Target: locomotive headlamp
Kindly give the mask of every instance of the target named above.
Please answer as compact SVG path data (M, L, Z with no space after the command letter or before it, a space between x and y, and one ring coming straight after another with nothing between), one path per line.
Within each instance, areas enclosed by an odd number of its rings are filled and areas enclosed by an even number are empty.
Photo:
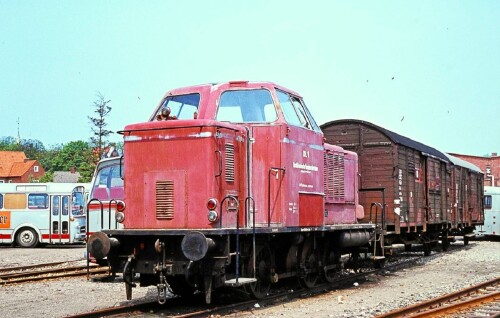
M116 206L117 211L122 212L125 210L125 202L121 201L117 201Z
M212 198L208 200L207 204L207 208L210 210L215 210L217 207L217 200L213 198Z
M125 214L122 212L117 212L115 216L116 222L120 223L124 223L123 222L125 218Z
M214 210L209 210L208 215L208 219L210 222L214 222L217 221L218 217L218 213Z

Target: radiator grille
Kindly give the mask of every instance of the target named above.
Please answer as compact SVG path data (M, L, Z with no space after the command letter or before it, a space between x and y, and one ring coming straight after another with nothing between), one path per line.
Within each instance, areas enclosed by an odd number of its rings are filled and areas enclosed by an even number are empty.
M173 219L174 215L174 182L171 180L157 180L156 183L156 219Z
M344 200L345 193L344 172L344 156L340 154L325 153L324 160L325 169L324 170L324 189L326 198L332 200Z
M226 182L234 182L235 178L235 162L234 149L234 145L232 144L226 144L225 147L225 176Z

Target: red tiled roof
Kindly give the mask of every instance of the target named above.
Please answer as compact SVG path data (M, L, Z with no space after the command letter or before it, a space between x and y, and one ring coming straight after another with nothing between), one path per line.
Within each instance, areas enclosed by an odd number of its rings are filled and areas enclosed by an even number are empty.
M21 176L35 163L35 160L27 160L26 156L25 156L24 152L20 151L0 151L0 177Z
M18 177L22 176L34 165L36 161L34 160L28 160L25 162L17 162L13 164L10 173L10 177Z

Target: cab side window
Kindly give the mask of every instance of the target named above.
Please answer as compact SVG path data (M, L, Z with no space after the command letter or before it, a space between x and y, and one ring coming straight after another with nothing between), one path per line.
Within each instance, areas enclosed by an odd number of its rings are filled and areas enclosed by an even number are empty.
M277 95L286 121L290 124L296 126L305 128L311 130L320 131L319 126L315 122L308 110L303 103L301 99L295 96L290 95L284 92L277 90Z

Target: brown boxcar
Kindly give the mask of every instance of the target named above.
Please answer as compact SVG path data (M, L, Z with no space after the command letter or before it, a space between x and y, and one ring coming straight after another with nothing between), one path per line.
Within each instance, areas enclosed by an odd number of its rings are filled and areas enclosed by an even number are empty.
M451 197L452 169L460 171L461 167L452 165L445 154L433 148L368 122L359 120L346 119L328 122L321 126L327 142L355 152L359 155L360 185L360 202L364 207L366 212L364 221L376 223L383 230L385 247L394 243L402 243L409 247L414 243L424 244L424 251L428 254L432 245L442 238L444 249L448 244L449 233L468 235L473 231L473 224L480 219L479 209L467 205L467 222L462 218L457 218L456 213L452 208L455 199ZM479 175L474 171L475 181L469 180L469 196L477 196ZM384 209L385 218L381 215ZM381 208L385 201L385 209Z
M451 203L451 227L450 234L455 235L464 235L464 243L467 244L470 236L471 229L477 225L482 225L484 221L483 192L483 182L484 176L481 170L476 166L459 158L446 154L449 159L452 166L451 169L451 187L450 191Z

